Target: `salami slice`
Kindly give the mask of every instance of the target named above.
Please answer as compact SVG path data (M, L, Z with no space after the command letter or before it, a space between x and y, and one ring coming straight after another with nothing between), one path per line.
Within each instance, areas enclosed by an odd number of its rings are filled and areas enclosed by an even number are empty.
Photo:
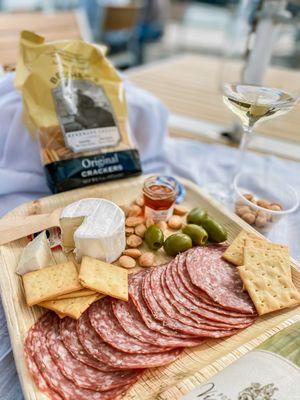
M164 290L164 294L168 299L180 313L184 315L189 317L195 321L201 323L204 318L208 320L210 325L214 324L215 327L219 327L227 329L238 328L244 328L248 326L253 322L253 318L241 317L243 318L233 318L229 316L217 314L206 309L201 306L197 306L187 298L179 291L175 282L172 275L172 270L176 267L177 259L167 267L162 275L161 279L165 281ZM201 319L197 318L200 316Z
M179 347L189 347L196 346L202 343L204 339L197 339L199 338L192 339L176 338L171 336L167 336L160 333L156 331L149 329L141 317L139 313L136 309L132 301L130 300L127 302L115 299L112 301L113 311L120 324L127 333L132 336L140 340L143 340L151 344L156 344L157 346L164 347L174 348Z
M46 344L46 337L51 328L55 316L52 313L52 317L41 319L35 324L34 330L35 330L32 343L34 348L34 359L37 365L49 387L58 393L65 400L80 400L84 399L95 400L120 400L125 393L129 389L130 385L104 392L98 392L86 389L80 388L73 383L73 382L62 375L58 367L51 357Z
M187 254L186 265L188 273L193 284L202 290L217 303L225 308L247 314L256 314L255 308L247 292L244 291L242 281L239 275L237 268L225 261L222 257L224 250L224 246L211 246L207 247L199 247L194 251Z
M89 354L101 362L112 366L109 362L109 359L101 349L108 346L101 338L97 333L91 324L87 310L81 316L77 322L77 331L78 337L81 343L87 352Z
M146 274L150 273L150 270L145 270L133 275L130 275L129 280L129 295L137 310L138 311L147 327L152 330L158 332L167 336L173 337L178 339L181 338L196 340L192 335L182 334L184 333L169 328L163 325L153 317L143 298L142 293L142 285L143 279Z
M78 338L77 331L77 321L68 317L64 317L60 322L60 330L61 338L64 344L67 349L76 359L89 366L101 371L115 371L116 369L106 364L101 362L88 353L82 345Z
M253 318L253 316L241 314L241 313L226 309L222 307L209 298L207 294L201 290L191 282L186 266L186 260L187 254L196 250L197 249L193 249L187 252L186 252L179 256L177 265L172 269L172 275L174 279L179 290L190 300L197 306L202 306L208 310L223 315L234 317Z
M37 387L41 392L45 394L52 400L62 400L61 396L50 388L40 372L34 360L34 348L32 342L32 337L34 330L34 325L28 333L25 340L24 345L25 361L28 369ZM43 317L47 319L47 316Z
M47 346L52 358L58 366L62 374L67 378L73 381L78 387L89 389L96 391L106 391L129 384L135 381L137 376L140 375L140 371L129 372L125 371L111 372L103 372L89 366L79 361L75 358L72 355L65 347L60 337L59 328L59 323L57 320L51 327L47 336Z
M143 354L154 353L160 353L165 350L153 344L149 344L143 340L141 341L130 335L123 329L114 315L112 309L111 300L108 296L91 305L89 309L89 315L90 321L93 327L98 334L107 343L119 350L129 353Z
M145 275L143 281L143 292L144 298L151 311L155 317L161 321L165 325L171 328L176 329L182 332L187 333L199 337L212 337L217 338L229 336L235 333L235 330L210 330L199 328L195 326L188 325L182 321L185 319L177 313L176 317L173 318L168 314L172 312L170 307L167 312L160 306L164 302L166 307L167 305L166 299L162 296L159 295L162 290L160 286L160 275L163 271L163 267L159 268L153 269L150 275ZM157 300L154 296L158 294ZM153 274L155 279L151 279Z
M159 268L155 268L150 275L150 286L152 290L152 294L155 298L156 302L159 306L159 308L162 312L160 317L163 322L166 313L168 317L180 322L181 324L201 329L203 334L208 330L219 330L215 326L211 325L211 321L201 318L196 322L196 321L184 315L179 313L178 311L165 295L165 288L164 290L165 283L162 277L165 272L168 265ZM159 312L157 307L154 312ZM200 333L200 331L197 332Z
M144 354L131 354L120 351L114 348L103 341L93 328L90 322L87 311L78 319L78 326L77 326L79 338L87 351L102 361L116 368L125 369L138 368L136 369L150 368L164 365L173 362L180 354L182 350L181 348L162 353Z
M192 249L182 254L179 263L177 264L177 268L176 268L180 278L182 281L185 287L189 292L193 294L202 301L211 306L214 307L217 305L206 293L196 286L194 286L190 279L186 266L186 259L187 255L195 251L195 248ZM224 309L220 308L221 312L225 312ZM237 314L240 315L240 313Z

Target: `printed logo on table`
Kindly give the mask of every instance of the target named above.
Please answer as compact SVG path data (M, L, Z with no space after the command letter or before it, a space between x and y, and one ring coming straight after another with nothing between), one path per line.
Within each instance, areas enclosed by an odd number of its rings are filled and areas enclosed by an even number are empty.
M225 394L218 391L216 388L214 383L209 383L200 388L201 392L198 392L195 399L208 400L278 400L274 397L278 389L273 383L262 385L259 383L251 383L251 385L239 392L238 397L234 398L229 397Z
M239 394L238 400L276 400L274 396L276 391L278 391L278 389L273 383L262 386L260 383L252 383L249 387L245 389L241 392Z

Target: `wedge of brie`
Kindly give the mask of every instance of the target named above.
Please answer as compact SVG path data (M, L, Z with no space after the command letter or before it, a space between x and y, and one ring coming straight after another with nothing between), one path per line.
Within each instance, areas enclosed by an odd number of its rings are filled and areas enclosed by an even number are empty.
M20 275L24 275L25 273L33 271L56 264L55 258L54 258L47 239L46 232L45 230L38 235L23 249L16 271Z
M62 244L65 250L69 251L75 248L76 257L79 262L84 255L110 262L116 260L122 253L125 248L125 216L121 208L112 202L104 199L94 198L86 198L78 201L67 206L62 212L60 222L62 233Z

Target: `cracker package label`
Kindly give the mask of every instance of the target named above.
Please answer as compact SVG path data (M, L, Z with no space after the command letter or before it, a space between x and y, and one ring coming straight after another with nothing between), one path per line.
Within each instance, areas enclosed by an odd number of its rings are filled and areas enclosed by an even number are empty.
M39 139L42 159L50 189L54 192L59 192L105 181L140 174L141 170L139 155L131 140L124 88L121 78L105 56L105 49L100 46L91 44L80 40L68 40L45 43L43 38L31 32L23 31L21 35L20 55L17 67L15 83L22 93L25 119L30 132Z

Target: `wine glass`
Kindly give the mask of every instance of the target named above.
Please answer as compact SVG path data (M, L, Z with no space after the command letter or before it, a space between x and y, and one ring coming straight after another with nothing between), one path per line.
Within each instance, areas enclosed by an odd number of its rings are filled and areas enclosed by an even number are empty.
M221 88L224 104L239 118L240 124L235 126L232 134L241 133L240 143L236 162L232 171L227 177L227 184L215 182L203 187L208 193L229 207L233 204L233 180L237 173L242 169L246 151L254 132L253 128L259 124L272 118L280 116L290 111L298 101L299 93L295 88L300 88L298 73L294 72L297 80L291 78L284 80L279 80L271 65L274 53L276 53L276 42L280 36L280 30L275 21L286 11L284 2L276 2L272 0L243 0L239 8L226 38L225 54L222 60L221 73Z
M245 154L248 144L252 137L253 133L253 127L259 123L284 114L288 112L293 108L297 101L297 97L294 95L277 88L256 85L229 83L225 83L223 86L223 101L230 110L240 118L242 124L243 132L239 148L239 153L235 167L234 176L241 170Z

